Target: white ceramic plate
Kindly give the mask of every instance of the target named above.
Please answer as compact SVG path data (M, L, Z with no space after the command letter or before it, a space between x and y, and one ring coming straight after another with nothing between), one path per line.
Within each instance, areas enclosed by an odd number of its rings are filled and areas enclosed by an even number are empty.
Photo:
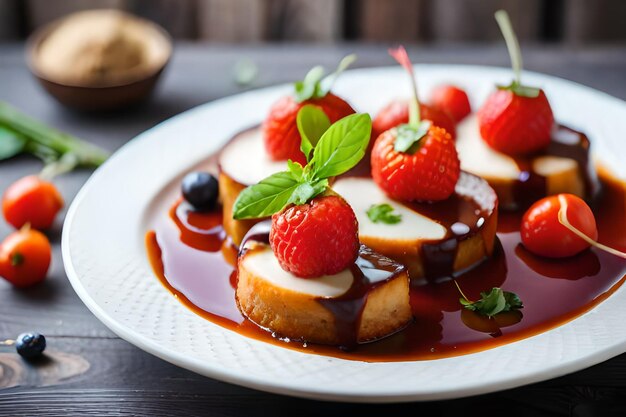
M302 353L247 338L207 321L186 308L163 287L151 271L144 246L144 236L155 216L162 215L177 193L181 176L216 150L236 132L261 121L271 103L290 90L288 85L245 93L209 103L179 115L142 134L119 151L92 176L72 203L64 225L62 245L65 267L72 285L87 307L110 329L134 345L167 361L209 377L261 390L315 399L367 402L385 402L452 398L506 389L563 375L595 364L626 351L626 288L622 287L615 294L588 313L554 330L508 345L469 355L431 361L384 363L364 363ZM623 136L626 131L626 104L621 100L568 81L538 74L524 73L525 83L545 88L559 122L589 133L597 156L621 178L626 178L626 147ZM350 71L342 76L334 91L350 100L358 111L374 112L393 98L406 96L408 81L399 67ZM427 97L431 87L443 82L454 82L467 90L476 109L496 83L509 83L511 70L468 66L419 65L417 69L422 97ZM501 372L485 372L486 368Z

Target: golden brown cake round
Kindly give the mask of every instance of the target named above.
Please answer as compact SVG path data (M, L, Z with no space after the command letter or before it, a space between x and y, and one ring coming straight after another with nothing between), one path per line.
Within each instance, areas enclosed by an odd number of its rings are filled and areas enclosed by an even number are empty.
M248 239L239 258L236 296L239 308L246 317L261 327L273 332L278 337L294 340L347 347L383 338L403 328L413 319L409 299L409 280L405 267L362 246L357 260L353 266L335 275L309 279L299 278L281 268L269 245Z

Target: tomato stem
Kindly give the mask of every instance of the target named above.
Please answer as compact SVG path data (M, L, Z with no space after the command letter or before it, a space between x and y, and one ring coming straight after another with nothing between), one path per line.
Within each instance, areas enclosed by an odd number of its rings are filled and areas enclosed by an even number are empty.
M46 164L42 170L39 174L40 178L45 181L51 181L55 177L64 173L72 171L79 163L79 158L75 154L70 152L71 153L66 153L59 159L50 163Z
M521 51L518 40L511 23L508 13L504 10L498 10L495 14L495 18L499 26L504 38L508 51L511 60L511 64L514 72L515 82L517 85L521 85L521 74L523 66Z
M568 209L567 199L563 195L559 195L558 198L560 203L560 207L557 215L559 223L575 234L589 244L599 249L619 257L626 259L626 253L622 252L618 250L602 244L592 239L570 223L567 217L567 207Z
M11 266L15 267L18 266L22 265L24 262L24 257L21 253L17 252L15 252L10 255Z

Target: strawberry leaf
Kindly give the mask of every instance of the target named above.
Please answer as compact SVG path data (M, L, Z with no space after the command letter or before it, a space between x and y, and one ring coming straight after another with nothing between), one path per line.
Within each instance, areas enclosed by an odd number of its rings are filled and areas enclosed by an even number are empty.
M300 109L297 115L297 125L301 138L301 144L300 148L304 154L308 163L310 160L311 153L324 133L331 125L330 121L324 111L318 106L307 104Z
M535 98L539 96L541 89L534 87L526 86L519 84L515 80L507 86L497 85L498 90L507 90L512 92L518 96L530 98Z
M319 91L322 96L324 96L330 92L333 86L337 79L357 58L355 54L350 54L342 59L339 64L336 70L323 79L320 84Z
M352 54L343 58L334 72L325 77L323 67L317 66L311 69L302 81L294 83L296 101L301 102L315 98L322 98L329 93L339 75L349 67L356 59L356 55Z
M286 171L274 174L258 183L243 190L239 195L233 206L233 218L237 219L258 218L267 217L281 210L288 204L297 188L301 185L291 172Z
M324 75L324 69L320 66L316 66L310 70L302 81L299 81L294 84L296 101L301 102L310 99L314 97L319 97L319 93L318 91L320 83Z
M370 138L371 130L371 117L367 114L352 114L334 123L322 136L314 150L313 157L310 162L313 172L313 177L317 179L327 178L339 175L344 173L355 166L363 157L367 148Z
M421 139L426 136L432 124L430 120L424 120L418 124L417 128L407 124L400 125L397 129L397 136L394 145L394 151L413 154L418 150L421 143Z

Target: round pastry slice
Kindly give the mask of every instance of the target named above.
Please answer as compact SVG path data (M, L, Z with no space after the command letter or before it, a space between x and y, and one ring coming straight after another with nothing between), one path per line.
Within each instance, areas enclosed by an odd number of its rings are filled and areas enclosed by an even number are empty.
M434 281L447 278L480 262L492 254L496 235L498 198L487 182L476 176L462 171L454 193L447 200L431 203L406 203L393 200L386 196L370 178L350 177L338 179L333 185L333 190L339 194L352 206L359 223L359 238L361 242L376 251L407 266L412 283L418 283L424 279ZM371 208L385 204L389 205L393 210L390 214L401 217L399 222L391 223L371 216Z
M258 126L244 131L236 135L224 148L218 156L218 161L220 173L218 178L220 199L223 206L223 222L225 231L230 237L235 245L239 246L243 238L249 229L261 220L233 220L232 215L232 207L240 192L246 187L257 183L274 173L286 170L286 161L272 161L267 154L263 144L262 133Z
M361 245L358 259L352 267L334 275L308 279L299 278L281 268L269 245L247 238L239 258L236 296L239 308L246 317L261 327L275 333L279 337L306 342L334 345L350 348L357 344L381 339L402 329L413 319L409 299L409 280L405 267Z
M558 124L553 130L551 144L546 150L531 156L515 158L492 149L482 140L476 116L472 115L458 125L456 143L462 169L486 179L498 194L500 207L506 209L515 209L526 208L539 199L549 195L561 193L570 193L585 198L592 198L598 190L598 182L589 153L589 139L583 134Z

